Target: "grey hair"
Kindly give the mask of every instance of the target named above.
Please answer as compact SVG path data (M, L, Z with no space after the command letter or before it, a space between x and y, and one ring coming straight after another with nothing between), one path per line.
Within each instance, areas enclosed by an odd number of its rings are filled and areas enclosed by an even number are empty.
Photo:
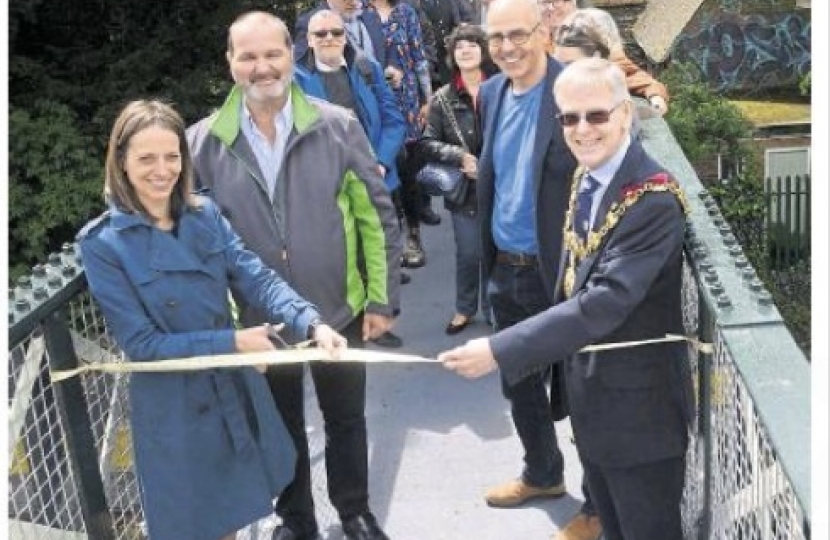
M617 25L613 17L608 11L597 8L587 7L580 9L573 14L571 20L584 19L600 33L611 50L623 48L623 41Z
M312 23L324 18L334 18L341 23L345 22L344 21L343 17L338 13L336 11L327 9L323 9L316 12L309 18L308 25L310 27Z
M616 102L631 101L631 97L627 87L624 73L619 67L609 60L595 57L590 57L575 61L566 66L555 81L553 90L554 96L558 95L563 86L575 86L581 89L606 89L611 91Z

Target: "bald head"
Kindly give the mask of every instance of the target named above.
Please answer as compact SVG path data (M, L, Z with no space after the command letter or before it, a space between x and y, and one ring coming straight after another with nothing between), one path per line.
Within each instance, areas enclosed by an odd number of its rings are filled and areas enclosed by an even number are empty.
M270 13L263 11L250 11L238 17L230 26L228 32L228 43L227 48L229 54L233 54L234 48L234 36L239 30L246 31L253 29L265 30L269 27L274 31L279 33L289 51L293 47L293 43L290 32L286 24L281 19Z
M502 16L506 13L514 13L516 16L529 15L540 21L542 10L535 0L492 0L489 4L487 14L488 26L492 16Z

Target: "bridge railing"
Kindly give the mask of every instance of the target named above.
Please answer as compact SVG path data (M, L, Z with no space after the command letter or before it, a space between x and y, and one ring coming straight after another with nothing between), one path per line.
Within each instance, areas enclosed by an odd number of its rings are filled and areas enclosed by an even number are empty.
M642 119L642 139L649 152L677 176L688 195L691 207L684 270L683 310L687 332L715 345L714 355L700 355L690 349L689 360L695 377L698 415L691 429L683 510L686 538L704 540L794 540L810 538L810 366L784 325L782 319L711 198L700 183L662 118ZM51 370L70 369L84 363L123 361L88 290L74 246L69 245L16 284L9 297L9 498L10 537L14 540L69 539L139 540L145 537L138 484L132 466L126 376L90 373L60 382L50 380Z

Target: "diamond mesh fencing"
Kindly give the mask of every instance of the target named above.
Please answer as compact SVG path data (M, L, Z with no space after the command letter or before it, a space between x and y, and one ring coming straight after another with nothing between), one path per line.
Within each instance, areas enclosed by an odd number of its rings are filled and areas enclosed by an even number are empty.
M47 356L43 336L33 335L9 351L9 422L8 453L10 460L8 475L9 501L9 538L32 540L55 538L54 531L85 532L78 496L67 456L71 450L64 445L64 436L58 416L55 395L47 374Z
M755 409L751 396L719 335L717 353L713 359L712 380L712 470L717 474L712 474L711 537L726 540L766 540L805 539L809 537L805 530L805 517Z
M784 470L773 449L746 385L739 372L713 316L700 298L700 283L690 265L684 263L683 306L685 331L690 335L711 336L715 351L707 370L703 370L697 354L689 352L697 399L698 414L690 430L690 443L687 455L687 470L683 504L684 532L687 539L700 538L723 540L794 540L810 538L807 519ZM700 380L708 374L709 397L704 401Z

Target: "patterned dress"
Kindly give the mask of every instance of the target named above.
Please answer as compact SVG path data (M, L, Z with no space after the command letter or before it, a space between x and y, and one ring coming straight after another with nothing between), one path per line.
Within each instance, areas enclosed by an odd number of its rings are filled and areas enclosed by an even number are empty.
M406 141L413 141L421 138L421 128L418 122L419 111L424 99L419 90L417 69L428 65L423 48L422 33L417 13L411 6L402 1L393 6L387 21L381 17L387 57L387 63L403 71L403 79L398 88L393 88L400 109L407 123ZM377 11L374 5L370 3L365 9Z

